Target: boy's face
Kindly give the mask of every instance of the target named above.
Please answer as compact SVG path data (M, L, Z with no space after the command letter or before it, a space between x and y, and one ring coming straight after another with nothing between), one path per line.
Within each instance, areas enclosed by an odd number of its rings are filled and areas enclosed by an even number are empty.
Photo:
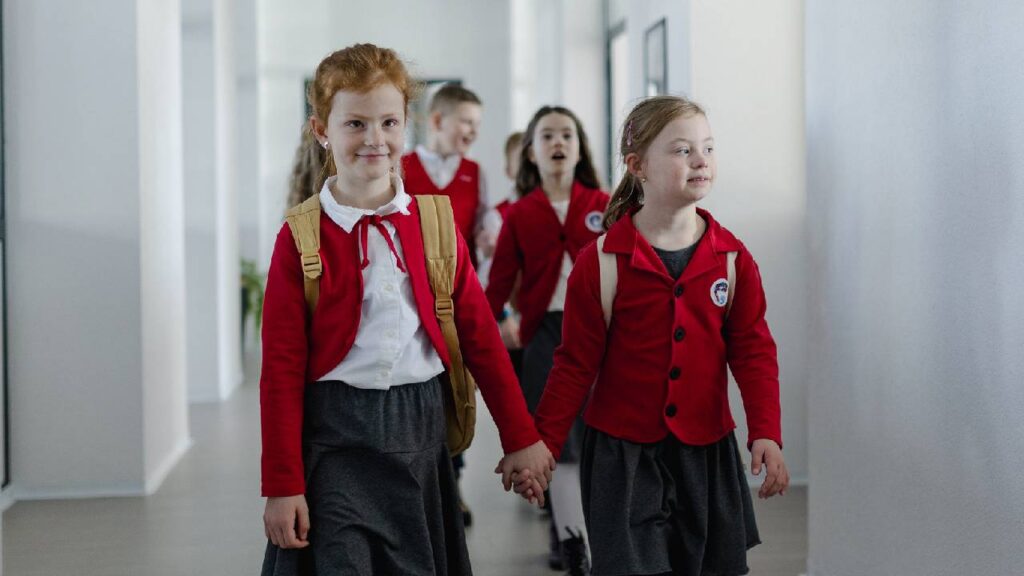
M435 112L432 117L438 148L437 152L444 156L455 154L462 156L466 155L477 137L482 115L482 108L479 104L464 102L456 105L450 113Z

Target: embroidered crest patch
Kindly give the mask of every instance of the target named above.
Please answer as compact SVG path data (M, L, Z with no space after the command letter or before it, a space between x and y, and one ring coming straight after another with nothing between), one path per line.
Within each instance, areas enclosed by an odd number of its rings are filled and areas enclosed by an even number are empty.
M595 233L600 233L604 232L603 225L603 213L599 211L592 211L585 216L585 224L588 229L589 230Z
M728 281L724 278L720 278L713 283L710 290L710 295L714 304L719 307L725 307L728 301L728 292L729 286Z

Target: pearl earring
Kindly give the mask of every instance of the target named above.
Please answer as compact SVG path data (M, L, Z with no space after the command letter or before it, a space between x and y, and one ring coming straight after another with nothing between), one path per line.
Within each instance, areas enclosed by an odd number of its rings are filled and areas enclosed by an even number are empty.
M323 147L326 151L329 147L329 141L324 141L322 144Z

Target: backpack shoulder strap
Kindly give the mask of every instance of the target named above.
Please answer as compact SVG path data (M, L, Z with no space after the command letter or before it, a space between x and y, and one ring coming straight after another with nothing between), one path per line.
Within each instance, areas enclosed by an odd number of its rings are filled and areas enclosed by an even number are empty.
M320 219L321 209L319 195L315 194L301 204L290 209L286 213L286 219L299 252L304 278L304 286L305 298L310 315L316 309L319 293L319 281L322 271L322 264L319 252L320 244Z
M435 297L435 312L441 324L450 353L453 346L458 349L458 341L449 342L449 332L444 326L451 322L451 335L455 336L453 320L453 304L451 296L453 290L457 264L457 244L454 217L449 197L440 195L415 195L418 206L428 275Z
M735 263L738 252L734 251L726 253L727 272L728 292L726 310L726 318L728 315L732 307L735 291L735 281L736 274Z
M610 326L612 314L612 307L617 289L617 278L618 274L617 257L615 253L606 253L603 249L606 237L605 233L597 239L596 245L598 258L600 285L601 303L606 329Z

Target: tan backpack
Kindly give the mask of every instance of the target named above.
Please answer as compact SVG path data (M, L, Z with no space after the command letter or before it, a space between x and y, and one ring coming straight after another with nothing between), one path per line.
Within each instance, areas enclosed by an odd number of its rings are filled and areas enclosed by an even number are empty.
M449 353L451 369L443 374L448 448L453 457L468 448L474 436L476 415L476 386L475 381L463 361L454 319L454 304L451 296L454 286L457 263L457 239L453 211L448 197L437 195L415 196L419 209L427 272L435 298L435 312ZM319 226L321 208L318 195L314 195L299 205L287 211L286 218L300 255L304 277L305 298L310 314L315 310L319 294L319 280L322 270L319 252L320 237Z

